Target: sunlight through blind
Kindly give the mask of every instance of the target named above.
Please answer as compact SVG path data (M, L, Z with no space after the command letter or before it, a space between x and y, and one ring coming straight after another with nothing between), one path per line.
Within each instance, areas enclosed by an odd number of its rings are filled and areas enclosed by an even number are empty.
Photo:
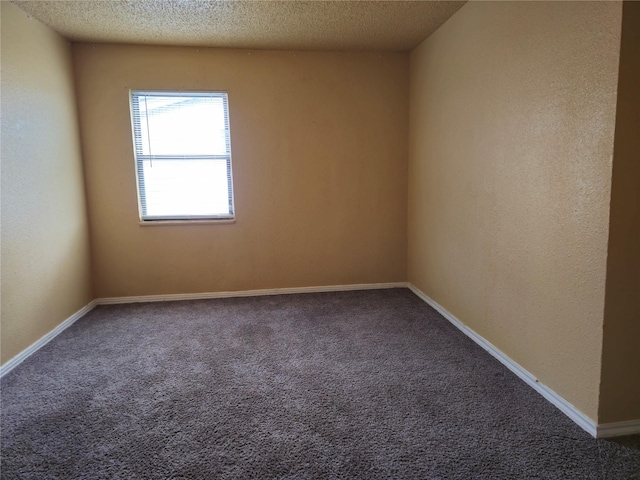
M131 105L139 198L140 216L143 221L201 219L228 219L234 217L228 103L227 94L222 92L151 92L131 91Z

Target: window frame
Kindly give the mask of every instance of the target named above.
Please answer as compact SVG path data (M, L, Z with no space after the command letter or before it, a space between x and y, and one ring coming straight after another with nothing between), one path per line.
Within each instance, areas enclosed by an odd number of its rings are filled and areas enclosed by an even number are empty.
M200 90L196 91L182 90L148 90L130 89L129 95L135 174L139 221L141 225L194 224L211 223L234 223L236 218L233 180L229 103L227 91L212 91ZM226 155L146 155L142 153L142 139L140 121L140 113L137 98L144 95L151 96L170 96L191 98L200 96L221 98L223 103L225 128ZM230 213L226 214L186 215L144 215L145 207L143 203L147 198L143 193L145 188L144 182L143 161L156 159L161 156L161 159L210 158L220 160L226 160L227 172L227 193Z

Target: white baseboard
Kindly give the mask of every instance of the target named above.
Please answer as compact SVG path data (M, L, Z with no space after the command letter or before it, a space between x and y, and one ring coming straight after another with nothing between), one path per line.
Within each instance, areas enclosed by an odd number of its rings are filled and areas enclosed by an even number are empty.
M9 360L4 364L0 366L0 378L7 374L26 359L53 339L94 308L98 304L96 300L92 300L90 303L73 314L52 330L31 345Z
M465 325L443 307L410 283L404 282L394 282L390 283L359 284L285 288L222 292L209 292L193 294L177 294L100 298L92 301L41 338L0 367L0 378L8 373L26 359L98 305L204 299L260 296L289 294L401 288L407 288L432 307L451 323L489 353L561 411L585 431L596 438L607 438L640 433L640 420L628 421L597 425L589 418L553 390L539 382L537 378L470 328Z
M618 422L613 423L601 424L597 425L597 431L596 438L608 438L636 434L640 434L640 420L634 420L630 421Z
M599 437L599 430L596 423L554 391L548 387L539 382L537 378L473 330L465 325L452 314L412 284L408 282L408 288L420 298L431 306L456 327L499 361L511 371L566 415L579 426L588 433L594 437Z
M65 320L51 331L4 364L0 366L0 378L8 373L30 356L98 305L107 304L115 304L168 301L223 298L305 293L313 293L343 291L384 289L395 288L407 288L406 282L395 282L391 283L357 284L286 288L223 292L211 292L192 294L179 294L157 295L123 297L99 298L94 300Z
M394 282L392 283L356 284L302 287L283 288L218 292L209 292L190 294L177 294L134 296L101 298L97 299L98 304L115 304L170 301L224 298L279 295L286 294L315 293L360 290L369 290L399 288L407 288L407 282Z

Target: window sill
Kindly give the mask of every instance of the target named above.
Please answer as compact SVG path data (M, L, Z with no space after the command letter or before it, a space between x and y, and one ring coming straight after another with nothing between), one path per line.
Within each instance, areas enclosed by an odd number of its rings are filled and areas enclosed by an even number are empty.
M209 219L177 220L161 220L143 221L139 221L139 225L144 227L165 226L172 226L176 225L181 226L189 225L193 226L198 225L226 224L233 224L236 222L235 218L225 218L223 219Z

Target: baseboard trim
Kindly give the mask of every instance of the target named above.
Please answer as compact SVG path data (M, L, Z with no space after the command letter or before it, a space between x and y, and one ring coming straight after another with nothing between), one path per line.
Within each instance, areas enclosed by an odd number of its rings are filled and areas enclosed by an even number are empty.
M407 282L392 282L390 283L358 284L301 287L221 292L209 292L193 294L175 294L121 297L99 298L94 300L68 318L48 333L4 364L0 366L0 379L30 356L98 305L185 300L207 299L241 297L276 295L285 294L333 292L340 291L369 290L396 288L407 288Z
M539 382L537 378L473 330L465 325L451 313L412 284L408 282L393 282L387 283L336 285L219 292L209 292L193 294L177 294L119 297L101 298L95 299L69 317L51 331L4 364L0 366L0 378L7 374L34 353L99 305L150 302L261 296L289 294L388 289L393 288L407 288L437 311L452 324L495 358L588 433L596 438L608 438L627 435L640 434L640 420L625 421L598 425L553 390Z
M0 378L7 374L34 353L52 340L61 333L68 328L98 305L97 300L92 300L92 301L69 317L52 330L31 345L9 360L4 364L0 366Z
M640 419L629 421L601 424L597 426L597 431L596 438L608 438L636 434L640 434Z
M555 406L585 431L594 437L599 437L599 429L595 423L588 417L554 391L540 382L537 378L493 345L483 337L467 326L463 324L460 320L412 284L408 282L408 287L411 291L441 314L446 319L462 332L490 354L531 387L540 394L548 401Z
M97 299L98 304L116 304L169 301L207 299L261 296L266 296L288 294L317 293L343 291L389 289L392 288L407 288L407 282L393 282L391 283L356 284L301 287L266 289L237 291L213 292L209 292L190 294L176 294L154 295L101 298Z

